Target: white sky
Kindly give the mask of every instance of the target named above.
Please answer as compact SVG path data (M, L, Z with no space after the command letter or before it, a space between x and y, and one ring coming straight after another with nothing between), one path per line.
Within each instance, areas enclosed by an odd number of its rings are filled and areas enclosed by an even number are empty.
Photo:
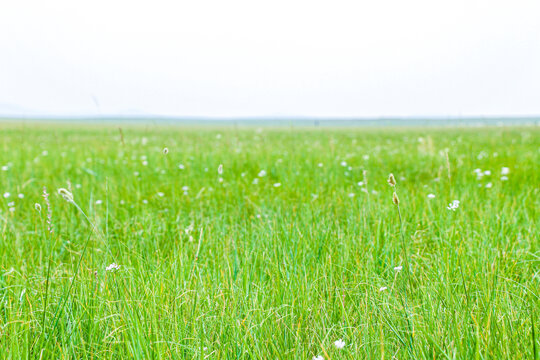
M179 1L93 0L0 0L0 112L37 113L49 115L150 114L181 116L311 116L330 117L528 115L540 114L540 1L411 0L333 1L295 0L183 0Z

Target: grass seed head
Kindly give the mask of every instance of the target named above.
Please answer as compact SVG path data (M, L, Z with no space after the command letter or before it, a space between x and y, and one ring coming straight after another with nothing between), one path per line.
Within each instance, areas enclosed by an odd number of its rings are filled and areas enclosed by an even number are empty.
M399 205L400 202L398 196L396 192L394 192L393 195L393 202L395 205Z
M388 180L386 181L388 182L390 186L395 187L396 183L396 181L394 175L391 173L389 176Z
M73 196L71 192L64 188L59 188L58 190L58 194L60 194L66 201L71 203L74 201Z

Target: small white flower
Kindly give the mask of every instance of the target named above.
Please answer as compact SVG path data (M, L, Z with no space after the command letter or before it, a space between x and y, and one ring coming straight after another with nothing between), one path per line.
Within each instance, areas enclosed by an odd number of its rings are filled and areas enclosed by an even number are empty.
M506 176L501 176L500 180L503 181L507 181L508 179L508 177Z
M381 292L387 290L387 287L385 286L382 287L378 290Z
M19 192L18 197L19 199L23 199L24 198L24 194L20 193Z
M434 194L431 193L426 196L431 199L432 199L436 197L435 194Z
M144 204L148 204L148 200L147 199L143 199L142 202Z
M221 184L224 180L222 177L219 177L218 180Z
M2 166L1 170L2 168L2 171L6 171L10 168L7 166Z
M460 205L460 201L458 200L453 200L452 203L449 204L447 208L449 210L456 211L456 210L459 206Z
M9 208L10 207L14 207L15 206L15 202L13 201L12 201L7 204Z
M318 167L323 167L324 166L323 163L318 163Z
M276 188L281 186L281 183L274 183L273 186L276 187Z
M167 155L169 151L167 147L165 147L162 151L164 155Z
M148 165L148 161L144 160L142 163L143 166L147 166Z
M223 166L221 163L218 167L218 171L217 169L219 175L222 175L223 173Z
M258 174L259 177L263 177L266 176L267 172L265 170L261 170Z
M363 155L362 159L363 157L363 160L369 160L369 155Z
M185 166L183 164L179 164L178 167L180 170L184 170L185 168Z
M485 172L484 170L484 175L489 176L491 175L491 171L490 170L486 170Z
M324 357L322 355L318 355L316 356L315 356L311 359L314 360L324 360Z
M6 198L10 197L11 194L9 192L5 192L3 195L4 198Z
M102 204L102 200L97 200L96 199L95 204L98 205Z
M163 197L164 195L164 193L163 192L159 192L156 194L160 197Z
M343 349L341 348L345 347L345 342L341 339L340 339L336 341L335 340L334 344L337 349Z
M486 184L485 186L486 188L490 188L494 185L490 182Z
M439 182L441 180L439 179L441 178L438 177L434 178L435 183L436 182Z
M365 182L361 181L356 184L361 187L365 184L363 183Z
M254 178L253 182L251 183L255 185L258 184L259 180L258 178Z
M355 193L350 193L349 192L348 197L353 198L355 195Z
M394 266L394 270L397 272L401 271L403 267L400 265L395 267Z
M346 165L347 167L347 162L346 161L342 161L341 164L341 166L345 167Z
M370 192L374 195L377 195L378 193L378 191L374 190L373 190Z
M48 151L46 150L45 149L42 153L42 156L47 156L48 155Z
M77 184L74 186L78 189L79 189L83 186L81 184Z
M120 266L115 263L111 263L110 265L106 267L106 271L111 272L112 272L116 271L120 269Z
M186 192L189 190L189 187L187 186L183 186L182 189L185 193Z
M510 169L507 167L503 167L501 170L501 175L508 175L510 173Z
M15 207L10 207L9 210L10 212L14 212L15 211Z
M134 176L138 177L140 174L138 171L135 171L134 174Z

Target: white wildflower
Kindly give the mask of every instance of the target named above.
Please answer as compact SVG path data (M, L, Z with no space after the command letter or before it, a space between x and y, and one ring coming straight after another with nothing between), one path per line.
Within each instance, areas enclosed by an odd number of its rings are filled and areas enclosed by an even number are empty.
M24 194L20 193L19 192L18 197L19 199L23 199L24 198Z
M486 188L490 188L494 185L490 182L486 184L485 186Z
M501 175L508 175L510 173L510 169L507 167L503 167L501 170Z
M3 195L4 198L6 198L10 197L11 194L9 192L5 192Z
M221 163L218 167L218 171L217 169L219 175L222 175L223 173L223 166Z
M500 180L503 181L507 181L508 179L508 177L506 176L501 176Z
M185 166L183 164L179 164L178 167L180 170L184 170L185 168Z
M167 155L169 151L167 147L165 147L162 151L163 154L166 155Z
M116 271L120 269L120 266L115 263L111 263L110 265L106 267L106 271L111 272L112 272Z
M97 200L96 199L95 204L98 205L102 204L102 200Z
M432 199L436 197L435 194L434 194L431 193L426 196L431 199Z
M394 270L397 272L401 271L403 267L400 265L395 267L394 266Z
M159 192L156 194L160 197L163 197L164 195L164 193L163 192Z
M340 339L336 341L335 340L334 344L337 349L343 349L341 348L345 347L345 342L341 339Z
M259 177L263 177L266 176L267 172L265 170L261 170L258 174Z
M460 201L458 200L453 200L452 203L449 204L447 208L449 210L456 211L456 210L459 206L460 205Z
M382 287L378 290L381 292L387 290L387 287L385 286Z
M276 187L276 188L281 186L281 183L274 183L273 186Z

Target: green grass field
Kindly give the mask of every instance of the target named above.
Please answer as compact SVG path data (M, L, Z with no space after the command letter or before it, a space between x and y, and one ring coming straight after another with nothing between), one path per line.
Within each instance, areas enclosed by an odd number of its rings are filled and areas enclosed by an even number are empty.
M206 128L139 126L124 127L15 124L0 125L0 358L17 359L538 359L540 355L540 243L539 238L540 130L536 128L418 128L414 129L316 128ZM392 198L394 189L386 182L390 173L395 174L401 219ZM74 202L65 199L57 193L63 187L72 193ZM456 209L447 209L452 200L461 201ZM49 195L50 209L44 197L44 186Z

